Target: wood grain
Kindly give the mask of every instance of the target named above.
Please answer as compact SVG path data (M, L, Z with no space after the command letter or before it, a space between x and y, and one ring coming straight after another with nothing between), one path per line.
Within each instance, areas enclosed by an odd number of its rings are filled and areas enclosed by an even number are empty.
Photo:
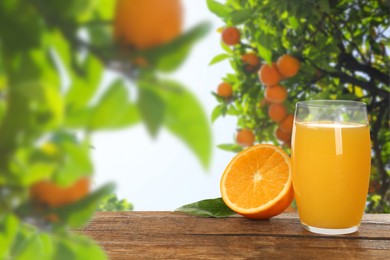
M365 215L359 231L353 234L337 236L327 236L315 234L305 231L301 226L297 214L293 213L284 213L269 220L252 220L241 217L219 218L201 218L173 212L99 212L89 224L79 231L91 237L104 247L110 259L249 259L381 259L390 259L390 214Z

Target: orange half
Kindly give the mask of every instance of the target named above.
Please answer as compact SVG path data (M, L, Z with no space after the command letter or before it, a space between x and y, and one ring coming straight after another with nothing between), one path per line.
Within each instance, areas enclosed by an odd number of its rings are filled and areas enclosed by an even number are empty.
M237 213L249 218L260 219L266 219L275 216L279 214L289 207L294 197L292 182L290 159L288 155L280 148L269 144L259 144L246 149L236 155L228 165L222 176L220 184L222 198L227 206Z

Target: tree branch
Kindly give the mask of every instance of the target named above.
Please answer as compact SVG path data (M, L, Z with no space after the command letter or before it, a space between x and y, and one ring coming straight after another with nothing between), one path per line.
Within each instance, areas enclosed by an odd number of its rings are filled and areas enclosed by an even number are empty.
M362 72L366 74L371 78L375 79L387 85L390 85L390 77L384 73L369 65L360 63L354 56L346 52L344 47L340 42L339 47L341 51L342 51L339 57L339 65L343 66L347 69L354 72L358 71Z
M324 73L326 73L331 76L338 78L339 78L342 83L350 83L354 85L356 85L369 92L373 93L378 96L385 97L389 97L390 93L390 92L384 89L380 89L378 88L374 85L369 82L358 79L340 71L331 71L333 72L328 71L324 71Z

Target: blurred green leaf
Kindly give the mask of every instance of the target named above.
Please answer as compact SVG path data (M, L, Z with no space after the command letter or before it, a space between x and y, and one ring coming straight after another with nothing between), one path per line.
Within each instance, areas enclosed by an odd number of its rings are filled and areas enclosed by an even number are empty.
M67 260L71 259L78 260L92 259L97 260L103 260L108 259L103 249L99 247L99 245L91 239L87 237L77 234L68 234L67 236L59 238L59 237L56 238L56 242L57 246L55 255L54 255L53 259L60 260Z
M243 150L243 149L240 145L236 144L220 144L218 145L217 146L217 147L223 150L230 151L236 153L237 153Z
M69 75L71 80L71 84L66 94L66 101L67 110L77 110L81 108L85 108L88 103L95 94L99 86L102 77L103 69L102 63L98 59L91 55L88 55L86 59L81 63L83 70L76 73L68 68Z
M19 227L19 231L18 235L14 240L13 248L7 248L11 250L11 252L8 256L1 259L30 260L63 260L73 259L78 260L91 259L102 260L107 258L103 250L91 239L81 235L64 232L54 233L43 232L32 226L27 224L21 224Z
M223 53L221 54L220 54L216 56L210 61L209 66L212 65L213 65L222 61L229 58L231 56L228 54Z
M133 210L133 205L130 203L125 199L119 200L115 194L109 194L109 195L104 198L103 198L98 207L98 211L129 211Z
M96 106L92 109L91 113L91 117L89 125L90 130L99 130L114 129L120 127L127 126L136 123L139 119L136 107L136 105L129 102L129 94L124 82L120 80L116 80L109 86L98 102Z
M37 181L47 177L50 177L58 166L56 163L48 161L47 159L41 156L34 154L35 151L32 149L24 148L20 148L16 150L16 151L12 159L9 166L12 172L12 177L16 179L22 186L28 186ZM10 178L7 180L11 181Z
M231 10L229 7L214 0L206 0L207 5L209 10L216 15L221 18L228 18L230 14Z
M63 156L62 163L54 176L54 181L59 184L65 186L72 184L75 181L84 176L90 176L93 172L93 167L92 162L90 156L90 150L91 148L88 143L84 144L79 144L73 141L63 140L65 141L60 142L59 145Z
M208 119L200 103L194 95L180 84L173 81L164 80L159 83L161 89L166 90L161 94L164 98L167 108L164 123L168 130L184 141L195 154L205 168L209 167L211 158L212 146L212 141L211 132Z
M35 259L49 260L53 259L54 247L51 237L48 233L39 232L39 230L31 227L27 227L27 229L25 224L23 230L22 229L23 235L19 237L19 241L16 241L18 246L14 248L12 255L13 259L22 260L31 260L33 255Z
M330 11L329 0L319 0L318 3L322 12L327 13L331 12Z
M175 211L189 214L202 217L226 217L231 216L237 214L227 206L222 199L223 198L216 198L214 199L208 199L185 205L184 205L177 209Z
M289 16L288 21L289 21L289 25L295 30L299 27L299 22L296 17L292 16Z
M8 54L15 53L19 51L26 51L40 46L42 38L41 38L44 28L41 17L37 15L35 10L30 5L23 1L17 1L0 1L0 33L2 46Z
M115 185L111 183L108 183L91 193L87 196L80 200L72 204L56 208L49 209L47 213L53 213L57 215L68 225L74 228L79 228L86 224L88 220L92 217L97 208L100 201L105 197L113 192Z
M108 20L113 19L115 12L116 2L118 1L106 0L97 0L97 1L96 7L97 5L96 12L97 17L103 20Z
M142 117L142 119L146 126L149 132L152 137L156 137L157 134L164 121L164 118L166 114L167 105L166 102L157 91L158 84L154 85L152 83L144 81L139 81L139 93L137 105L138 105L139 112Z
M14 215L8 214L6 215L1 215L0 218L0 259L9 259L10 257L10 249L17 234L20 222L18 220Z
M100 55L104 55L105 53L109 54L113 55L109 52L113 50L112 46L114 46L113 38L112 36L113 34L111 26L107 25L97 24L95 25L93 24L88 26L88 31L90 39L94 46L94 48L100 48L99 53L100 51Z
M197 41L205 36L209 32L210 28L210 24L207 22L202 22L197 25L186 32L172 41L172 42L156 48L150 49L140 53L141 57L145 57L145 59L156 66L156 69L165 72L171 72L179 67L183 62L186 58L191 48L195 43Z
M65 122L65 126L69 128L77 129L84 128L88 121L89 122L90 122L92 115L93 111L93 107L89 107L85 108L66 112Z
M58 127L63 121L63 103L59 88L55 86L48 85L42 82L27 82L23 84L18 85L17 89L20 94L24 96L29 103L31 116L30 117L30 122L37 125L44 126L49 129Z
M238 10L234 10L230 15L230 19L233 25L239 25L246 22L247 20L251 18L254 14L253 10L249 9L242 9Z

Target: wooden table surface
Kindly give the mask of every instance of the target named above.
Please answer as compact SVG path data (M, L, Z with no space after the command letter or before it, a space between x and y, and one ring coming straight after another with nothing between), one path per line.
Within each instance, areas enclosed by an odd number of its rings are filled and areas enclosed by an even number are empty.
M98 212L93 219L81 232L95 239L106 251L110 259L249 259L366 259L390 259L390 214L373 214L365 215L358 232L353 234L334 236L319 235L308 232L302 228L296 213L284 213L269 220L252 220L241 217L217 218L203 218L172 212Z

